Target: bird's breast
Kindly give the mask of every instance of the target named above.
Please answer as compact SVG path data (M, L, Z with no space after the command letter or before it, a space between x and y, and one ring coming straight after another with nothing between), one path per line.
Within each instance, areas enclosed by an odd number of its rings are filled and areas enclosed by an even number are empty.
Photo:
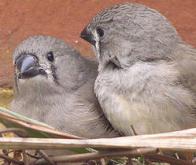
M106 116L113 126L113 127L127 135L133 135L133 127L137 134L147 134L165 132L178 130L192 127L193 123L196 124L191 111L190 106L187 106L189 101L193 105L192 95L185 89L178 85L174 85L177 80L178 72L172 68L172 65L159 63L155 65L143 64L139 64L133 67L126 71L114 72L108 72L100 73L95 83L95 91L101 106Z

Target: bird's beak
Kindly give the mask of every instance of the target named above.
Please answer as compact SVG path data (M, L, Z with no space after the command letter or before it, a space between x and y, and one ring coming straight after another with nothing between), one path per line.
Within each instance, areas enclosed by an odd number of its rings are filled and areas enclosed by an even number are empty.
M31 55L22 55L20 56L16 59L16 60L15 64L19 73L18 74L18 78L20 79L24 79L34 77L37 75L41 74L45 74L43 69L41 69L39 65L38 60L35 56Z
M85 27L80 34L80 37L85 40L91 44L95 46L96 42L93 35L88 29L89 28Z

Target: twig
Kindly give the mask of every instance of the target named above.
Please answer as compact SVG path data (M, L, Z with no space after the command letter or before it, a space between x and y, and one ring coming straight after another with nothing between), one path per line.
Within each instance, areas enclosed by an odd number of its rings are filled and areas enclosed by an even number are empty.
M194 157L192 161L193 164L196 164L196 157Z
M41 159L41 157L39 156L33 155L27 152L25 154L30 157L36 159Z
M29 157L27 155L25 150L23 150L22 153L23 157L23 161L25 165L29 165Z
M128 157L127 165L133 165L131 157Z
M47 154L43 151L40 151L39 149L38 153L44 158L47 163L47 164L51 165L55 165L55 162L51 159L49 158Z
M101 158L100 160L100 164L102 165L106 165L106 162L104 158Z
M3 155L7 156L8 158L9 151L5 149L2 150ZM2 164L7 165L8 165L12 162L5 160L7 159L2 160L5 162Z
M147 154L157 153L155 152L157 151L156 149L142 148L141 149L137 149L120 151L102 151L94 153L76 154L74 155L58 156L51 157L50 159L57 163L62 162L79 162L89 160L94 160L106 157L116 157L125 156L129 156L133 157L142 155ZM37 161L35 165L40 165L47 164L47 162L43 159L41 159Z
M4 149L3 148L2 153L7 156L8 156L8 155L10 152L8 150ZM12 152L13 152L13 151L12 150Z
M179 159L177 159L173 157L165 155L148 155L144 156L144 157L152 161L154 161L162 163L168 163L176 165L193 165L193 164L192 162Z
M132 124L131 126L131 130L132 128L133 134L134 136L138 135L136 131L133 126Z
M3 154L0 154L0 158L4 159L9 162L12 162L18 165L23 165L25 164L21 161L16 160L12 158L10 158L10 157Z

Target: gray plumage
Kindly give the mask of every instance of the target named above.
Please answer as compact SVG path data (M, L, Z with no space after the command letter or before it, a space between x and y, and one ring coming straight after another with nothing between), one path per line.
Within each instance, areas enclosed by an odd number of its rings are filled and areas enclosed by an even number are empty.
M104 116L93 91L94 82L97 75L97 65L95 61L84 58L74 49L66 44L62 40L49 36L35 36L25 39L15 50L13 56L15 67L15 88L16 90L14 99L11 105L12 110L34 119L44 122L59 130L79 136L88 138L111 137L119 135L115 132L114 132L106 118Z
M173 131L189 128L196 127L196 49L182 41L175 28L171 25L167 19L158 12L143 5L127 3L127 4L114 5L113 7L104 10L95 16L87 26L81 33L81 37L94 45L95 50L99 63L99 73L95 83L95 92L102 108L106 116L113 126L115 128L126 135L134 135L134 129L137 134L146 134Z

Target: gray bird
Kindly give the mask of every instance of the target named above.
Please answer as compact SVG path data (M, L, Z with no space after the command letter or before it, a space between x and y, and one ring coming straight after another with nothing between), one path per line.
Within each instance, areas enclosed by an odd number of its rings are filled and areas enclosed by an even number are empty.
M110 124L104 116L102 111L99 105L93 90L94 82L97 75L97 63L94 61L83 57L74 49L66 44L62 40L48 36L32 36L23 41L15 50L13 54L13 59L15 67L15 97L11 105L11 109L26 116L46 123L61 131L73 134L81 137L94 138L119 136L112 128Z
M99 73L95 83L95 92L98 98L100 104L106 116L114 128L126 135L143 134L148 134L173 131L196 127L196 49L185 43L178 34L174 27L170 24L168 20L158 12L143 5L127 3L125 4L115 5L112 7L104 10L95 16L89 24L84 29L81 33L81 37L93 45L99 62Z

